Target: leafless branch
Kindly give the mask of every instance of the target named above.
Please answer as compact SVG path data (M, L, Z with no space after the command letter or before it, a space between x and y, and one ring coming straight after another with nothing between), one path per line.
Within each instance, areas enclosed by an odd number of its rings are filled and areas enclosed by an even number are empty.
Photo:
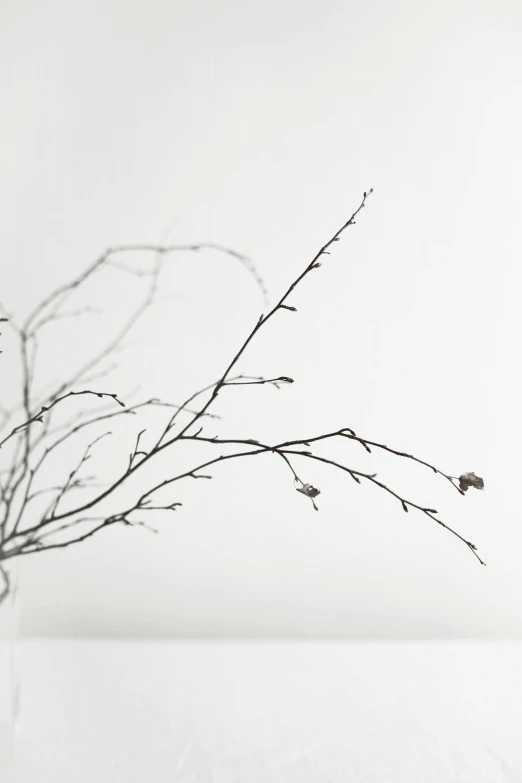
M320 491L315 485L301 479L295 467L296 461L320 462L343 472L358 484L366 481L391 496L407 512L412 509L428 517L463 542L480 562L484 564L472 543L438 518L436 510L404 497L372 473L360 471L339 461L314 453L315 444L341 438L356 441L369 453L376 449L416 462L444 478L463 496L469 487L483 489L483 481L473 473L463 473L458 479L424 460L376 441L361 437L348 427L310 437L269 445L253 439L209 437L203 434L203 423L210 418L219 418L211 410L219 396L229 386L271 385L277 388L295 382L288 376L267 377L245 375L237 372L237 365L261 328L281 310L298 312L289 300L297 285L321 266L321 262L348 227L354 225L372 190L364 194L360 205L315 255L274 306L259 318L228 363L219 379L194 393L180 405L153 399L116 411L104 411L86 420L82 419L53 430L49 428L49 411L62 400L75 394L96 394L100 397L111 397L123 407L116 394L68 391L73 383L93 371L119 348L122 338L150 306L156 292L161 258L172 252L214 249L236 258L247 268L265 294L265 289L257 272L246 257L217 245L125 245L109 248L82 274L47 297L29 316L19 331L24 355L24 400L25 420L0 441L2 446L20 432L25 436L23 455L19 453L0 485L0 502L4 507L4 520L1 524L0 561L24 555L73 545L114 524L137 525L153 530L146 521L148 512L175 512L181 505L180 501L162 500L158 496L182 479L211 479L208 468L226 461L271 453L284 462L292 477L293 489L308 498L317 511ZM119 332L105 347L58 387L35 414L31 407L32 366L27 347L43 326L64 314L59 311L70 294L104 266L112 266L121 272L148 279L146 295ZM71 441L74 436L117 416L139 416L148 406L166 410L166 420L157 436L144 439L148 427L139 430L132 450L127 456L116 479L89 497L74 495L75 503L64 509L62 501L73 489L86 488L86 480L77 475L91 454L91 449L107 432L90 441L78 462L64 482L51 488L33 488L34 480L49 455ZM178 474L157 481L153 480L129 507L111 514L101 513L101 504L112 498L123 485L130 488L134 475L175 445L182 446L187 441L225 449L236 447L232 452L220 454ZM156 253L156 262L152 271L132 268L114 257L132 251ZM21 527L22 513L32 499L49 491L53 496L46 509L37 513L33 523ZM46 425L44 436L31 440L31 427L37 421ZM178 429L176 425L181 414L189 417ZM15 496L20 505L12 523ZM79 535L78 528L89 524L89 529Z
M84 390L80 391L71 391L54 400L49 406L42 406L38 412L31 416L24 422L14 427L12 431L0 442L1 449L10 439L23 430L29 429L30 425L36 422L43 422L44 413L45 414L61 402L66 399L73 396L88 395L94 395L100 398L106 397L114 399L121 407L125 407L124 403L118 399L117 394L103 392L99 392L91 390Z
M0 586L0 607L7 598L9 594L10 590L10 581L8 572L6 568L0 564L0 575L2 579L2 583Z
M260 276L251 260L233 250L215 243L161 245L144 243L140 244L115 246L107 249L86 270L69 282L59 287L47 297L32 311L23 324L21 332L25 339L36 335L42 327L64 316L59 311L71 294L82 286L94 275L106 268L114 268L127 274L137 275L148 280L148 284L141 302L128 318L114 337L98 352L88 360L74 373L65 378L55 390L47 395L42 403L47 404L62 394L70 387L85 380L100 363L119 348L123 340L136 325L153 304L158 286L160 272L165 257L174 253L185 252L197 253L206 250L211 250L238 260L251 274L266 300L266 289ZM115 261L115 256L130 253L151 253L156 256L152 269L135 269ZM84 314L84 308L64 315L71 317ZM92 313L92 308L87 309Z

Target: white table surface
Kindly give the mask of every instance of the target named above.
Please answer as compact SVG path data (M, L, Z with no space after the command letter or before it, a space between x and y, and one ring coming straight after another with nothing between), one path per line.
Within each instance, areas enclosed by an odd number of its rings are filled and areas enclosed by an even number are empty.
M27 641L21 643L22 714L13 768L1 779L7 783L218 783L352 783L502 783L522 781L522 643L496 642L267 642L59 641Z

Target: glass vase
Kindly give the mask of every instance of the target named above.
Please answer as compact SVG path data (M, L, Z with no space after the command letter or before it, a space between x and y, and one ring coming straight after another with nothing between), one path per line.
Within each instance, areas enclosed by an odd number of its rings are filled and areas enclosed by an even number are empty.
M17 568L11 561L8 565L0 563L0 779L2 774L10 765L13 755L15 734L17 726L18 710L18 698L19 692L16 665L16 652L19 628L19 609L17 597Z

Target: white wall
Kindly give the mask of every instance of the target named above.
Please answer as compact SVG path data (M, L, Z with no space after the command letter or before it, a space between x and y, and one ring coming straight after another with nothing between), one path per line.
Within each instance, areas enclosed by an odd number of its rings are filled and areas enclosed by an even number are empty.
M302 465L302 473L322 490L319 514L295 489L276 458L220 466L213 481L179 485L176 496L185 507L154 536L139 529L111 529L75 548L28 558L21 564L22 632L27 635L521 636L521 595L519 314L520 282L522 7L516 0L403 2L161 2L4 2L2 4L0 60L2 120L0 162L1 300L20 315L46 291L79 271L109 244L145 241L217 241L252 255L274 300L359 202L363 189L376 188L367 209L321 270L291 299L300 312L281 314L250 349L239 369L254 374L291 375L297 383L278 392L270 388L230 389L218 406L224 420L208 432L273 440L310 435L342 426L424 457L454 475L470 469L485 477L487 491L462 497L428 470L380 455L371 458L356 444L340 444L335 451L353 466L370 467L412 499L435 506L445 520L474 541L488 565L483 569L461 543L422 515L405 514L391 498L315 464ZM247 274L232 260L208 254L173 258L165 279L165 292L176 297L162 304L133 336L121 370L97 383L125 395L141 382L139 395L179 400L219 375L260 313L264 303ZM43 353L42 372L58 378L103 330L95 314L83 338L68 329L55 330ZM126 288L101 289L90 293L105 302L113 326L127 304ZM116 440L100 448L104 470L127 458ZM175 464L198 464L195 450ZM15 339L4 333L3 361Z

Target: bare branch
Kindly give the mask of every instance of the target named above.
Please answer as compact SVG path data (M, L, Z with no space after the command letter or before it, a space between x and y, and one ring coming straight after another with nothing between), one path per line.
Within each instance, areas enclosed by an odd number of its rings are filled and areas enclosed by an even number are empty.
M289 287L276 305L266 315L262 315L257 321L252 330L228 365L221 378L215 386L211 397L199 415L194 417L190 423L186 425L181 434L185 433L212 404L222 388L226 383L229 375L251 342L260 330L279 310L283 309L287 299L295 289L310 272L321 265L318 260L323 254L328 253L328 249L331 245L339 240L341 235L347 228L355 223L355 218L363 208L368 197L374 190L363 193L363 198L359 206L351 216L332 237L317 253L305 269Z
M58 312L71 294L83 285L95 274L106 268L111 267L125 273L148 279L148 286L140 305L135 309L114 337L97 353L86 362L74 373L68 377L42 401L47 404L62 394L73 385L82 381L105 359L119 349L122 341L152 305L156 294L162 263L165 257L171 254L181 252L199 252L205 250L213 250L237 260L249 271L266 299L266 290L255 266L250 259L230 249L215 243L205 243L185 245L161 245L145 244L121 245L106 249L90 266L74 279L58 288L47 297L33 310L24 323L21 331L28 336L35 336L43 326L65 316ZM152 270L135 270L114 260L115 255L142 252L156 254L156 259ZM81 310L70 313L64 317L73 317L85 312Z
M163 255L179 252L193 252L197 253L206 250L213 250L217 252L231 257L237 260L245 267L256 283L263 295L266 303L268 300L268 293L261 277L256 267L250 258L218 243L206 242L208 243L165 245L148 244L136 245L125 245L113 247L111 250L112 254L120 253L141 251L157 253ZM127 267L127 271L136 274L136 270L132 270Z
M118 398L117 394L102 392L98 392L91 390L84 390L79 392L71 391L54 400L49 406L42 406L40 410L21 424L16 426L0 443L0 449L15 435L25 429L29 429L30 425L36 422L43 422L43 416L62 401L72 396L93 395L101 398L106 397L111 398L122 407L126 405Z
M0 585L0 607L7 598L10 592L10 587L11 587L9 575L7 570L0 564L0 573L2 580L2 585Z
M53 549L62 548L79 543L89 538L102 529L121 520L110 518L106 518L99 525L84 534L70 540L64 542L52 544L46 544L35 542L28 541L18 546L18 548L6 552L2 559L7 559L37 552L47 551ZM75 524L86 521L92 521L92 518L87 518L79 520ZM69 525L61 528L62 529L72 527Z
M225 461L269 453L276 455L291 472L293 488L311 501L315 510L320 490L313 484L300 478L294 466L298 459L321 462L342 471L358 484L366 481L394 498L405 512L413 509L427 516L464 543L484 565L473 544L439 519L435 509L414 502L398 493L378 478L376 473L362 472L340 462L311 452L313 444L340 437L357 442L369 453L376 449L417 462L449 481L462 496L469 487L484 488L483 480L471 473L463 473L457 478L408 453L356 435L355 431L347 427L312 437L268 445L253 439L207 437L202 435L202 418L220 418L210 410L223 389L232 386L270 385L279 389L281 385L295 383L289 376L268 377L233 374L241 358L262 327L279 311L297 312L289 300L296 287L310 274L320 268L322 260L365 206L370 191L364 193L359 207L312 259L268 313L259 317L217 381L194 393L180 406L154 398L118 411L104 411L86 420L81 417L55 430L49 430L50 412L59 402L73 395L88 394L111 398L124 407L116 395L90 391L72 392L70 386L89 373L98 372L100 363L119 349L122 339L151 305L156 295L162 258L172 252L213 249L236 258L247 268L266 295L263 283L248 258L217 245L122 245L108 249L78 277L49 295L30 315L19 332L22 347L23 391L25 422L15 427L0 443L1 447L18 433L23 433L23 446L0 484L0 504L4 509L4 518L0 525L0 560L75 544L114 524L144 527L155 532L149 525L147 512L176 511L182 503L159 500L159 493L182 479L211 479L205 469ZM48 402L35 414L31 404L36 337L42 327L59 318L80 316L82 311L62 312L61 308L72 292L104 267L112 267L124 273L148 280L145 295L121 329L103 348L47 397ZM88 479L77 474L90 457L93 445L109 433L103 433L89 443L79 461L64 482L34 491L32 482L48 456L80 431L120 415L134 415L147 406L166 410L166 419L159 436L143 445L144 428L137 433L133 449L127 455L117 478L90 497L79 500L76 492L73 507L61 509L62 501L73 489L86 488ZM99 515L100 505L124 485L128 487L135 473L167 450L186 441L237 447L233 452L220 454L176 475L157 481L153 479L137 499L129 507L109 515ZM20 529L24 510L32 499L47 492L53 493L49 505L32 524ZM114 257L128 252L149 252L157 254L153 269L135 269ZM12 517L16 497L21 504L14 523L8 530L7 520ZM31 440L31 425L39 421L45 429ZM174 435L176 422L182 413L190 417ZM74 530L74 536L58 542L56 536ZM78 525L91 524L90 529L78 536Z
M382 489L397 499L401 503L403 510L407 511L409 506L422 512L436 522L455 536L465 544L482 565L487 565L482 560L477 553L476 546L462 536L452 528L433 515L437 512L433 509L429 509L404 498L383 483L377 480L375 474L369 474L351 469L333 460L309 453L302 452L302 456L328 464L350 474L354 477L364 478ZM288 451L284 453L296 454L300 452Z
M197 435L191 436L185 435L181 437L187 440L198 441L220 445L247 445L260 446L259 450L249 453L256 454L268 451L279 454L282 456L294 454L323 462L346 472L359 483L361 478L366 479L390 494L400 501L404 510L408 512L408 507L415 508L428 516L465 543L482 565L485 565L477 553L475 545L468 541L449 526L436 517L437 511L431 508L425 507L404 498L376 478L376 474L370 474L350 468L338 462L313 454L309 451L297 451L289 450L288 446L308 445L312 442L326 439L342 434L343 430L317 437L290 441L272 446L263 445L256 440L208 438ZM199 470L217 462L237 456L248 456L242 452L241 453L223 456L209 462L205 462L193 470ZM310 489L304 490L304 487L310 488L310 484L305 484L297 475L289 462L288 463L296 480L301 483L303 488L297 490L314 499L317 494L310 494ZM430 465L427 466L449 480L455 486L448 475ZM412 456L383 447L393 453L412 458ZM184 474L170 481L174 481L188 474ZM427 463L417 460L426 466Z

